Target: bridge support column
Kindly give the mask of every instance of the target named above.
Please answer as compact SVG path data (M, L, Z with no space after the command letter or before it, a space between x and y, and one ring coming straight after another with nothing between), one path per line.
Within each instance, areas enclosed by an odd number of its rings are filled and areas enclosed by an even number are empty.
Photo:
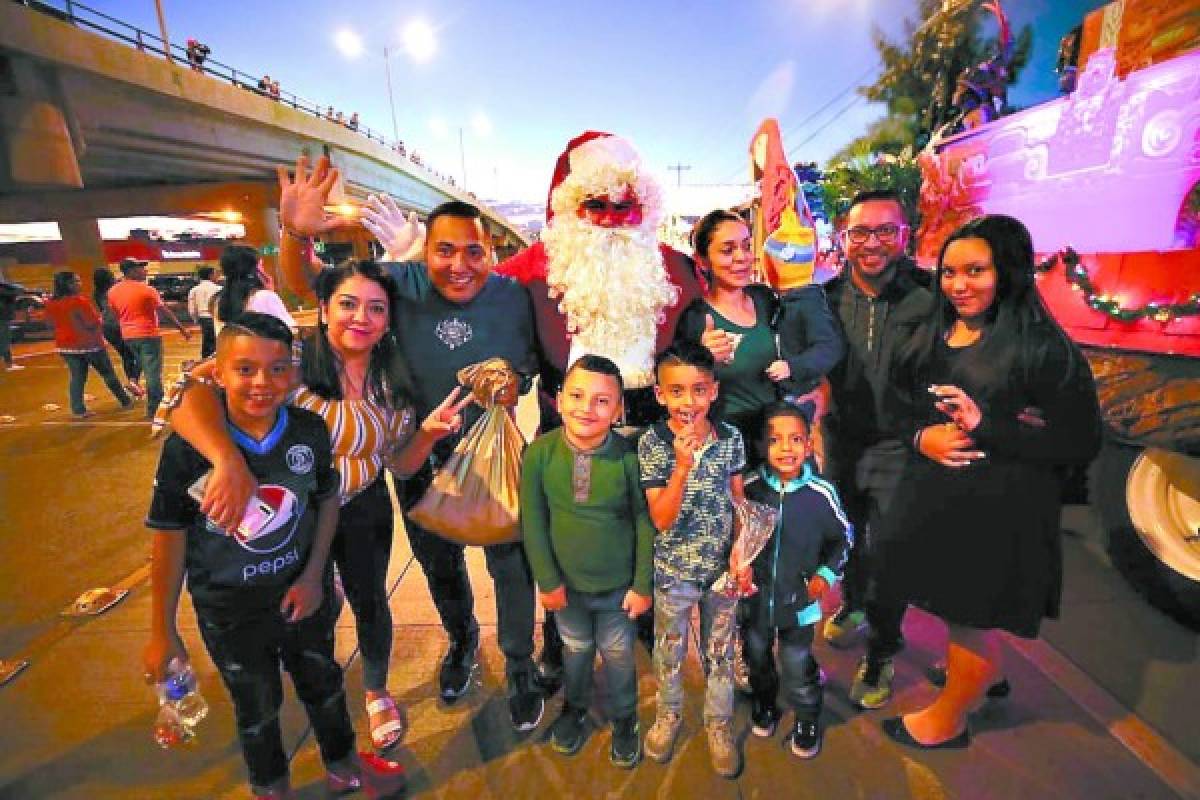
M106 264L101 235L97 219L80 219L62 219L57 222L66 253L66 266L79 274L85 294L90 294L92 287L92 275L95 268Z

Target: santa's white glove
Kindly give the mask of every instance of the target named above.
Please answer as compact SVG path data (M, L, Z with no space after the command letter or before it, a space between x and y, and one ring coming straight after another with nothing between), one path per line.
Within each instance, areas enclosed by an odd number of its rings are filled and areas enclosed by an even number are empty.
M404 212L389 195L379 196L373 194L368 197L367 204L362 208L361 219L363 226L378 240L385 250L383 261L407 261L421 259L426 231L424 223L420 223L415 212L410 212L406 217Z

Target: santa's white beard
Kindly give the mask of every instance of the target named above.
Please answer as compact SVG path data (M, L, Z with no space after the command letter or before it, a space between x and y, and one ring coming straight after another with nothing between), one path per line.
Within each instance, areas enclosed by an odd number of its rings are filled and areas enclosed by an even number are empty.
M627 388L639 388L653 384L653 362L657 329L664 316L663 310L677 302L679 291L669 279L652 229L605 229L574 217L556 216L542 235L547 254L547 282L567 320L568 333L572 335L569 363L584 354L604 355L618 364Z

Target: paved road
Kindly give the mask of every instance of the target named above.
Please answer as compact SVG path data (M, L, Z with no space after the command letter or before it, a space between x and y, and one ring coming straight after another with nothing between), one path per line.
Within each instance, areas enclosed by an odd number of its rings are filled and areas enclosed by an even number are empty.
M577 797L1148 798L1200 796L1196 765L1165 744L1133 711L1150 718L1180 746L1200 740L1192 711L1198 674L1195 637L1144 607L1107 569L1085 536L1067 542L1068 587L1063 620L1048 627L1047 641L1011 650L1008 673L1017 691L973 720L974 742L967 752L918 753L902 749L882 735L878 723L884 712L860 713L848 703L845 691L860 652L817 649L828 676L825 750L814 762L800 763L774 741L744 738L747 767L736 782L713 776L699 723L701 670L693 655L686 670L689 703L682 749L668 766L647 763L628 773L609 766L602 692L594 712L599 730L575 759L557 757L541 740L559 703L555 698L540 729L528 738L511 734L505 711L502 661L494 645L494 602L478 551L470 559L485 640L481 685L461 704L448 710L437 702L432 679L445 644L422 577L399 530L391 563L392 607L397 627L390 687L409 705L412 729L400 758L410 772L411 795L478 798ZM72 424L65 406L66 373L56 355L23 358L29 370L0 374L0 413L17 417L0 431L0 659L26 654L33 665L0 691L0 798L244 798L244 775L232 734L231 710L186 610L182 628L214 710L193 748L163 754L149 740L153 702L139 679L138 654L148 629L149 601L142 575L147 544L142 519L158 448L136 412L121 412L97 379L88 383L98 417ZM942 635L934 621L914 611L905 623L909 647L898 661L896 711L919 707L932 695L920 671L938 656ZM320 797L320 765L293 695L289 691L283 724L295 755L292 772L303 797ZM63 623L55 614L85 588L125 580L134 587L128 599L105 615L82 623ZM348 663L348 694L361 742L366 742L352 620L346 613L338 624L339 653ZM653 719L653 684L645 654L640 652L642 726ZM168 334L168 359L174 364L197 348ZM1086 509L1076 509L1067 527L1088 527ZM1145 750L1157 773L1131 752L1130 746ZM739 704L738 730L746 731L748 708ZM47 401L64 407L43 412Z

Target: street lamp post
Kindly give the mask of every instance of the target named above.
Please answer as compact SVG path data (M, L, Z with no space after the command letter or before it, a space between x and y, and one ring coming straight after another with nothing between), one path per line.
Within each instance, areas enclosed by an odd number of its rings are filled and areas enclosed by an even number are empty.
M389 48L385 45L383 49L387 91L393 128L393 144L399 141L398 129L394 99L390 71L390 59Z

